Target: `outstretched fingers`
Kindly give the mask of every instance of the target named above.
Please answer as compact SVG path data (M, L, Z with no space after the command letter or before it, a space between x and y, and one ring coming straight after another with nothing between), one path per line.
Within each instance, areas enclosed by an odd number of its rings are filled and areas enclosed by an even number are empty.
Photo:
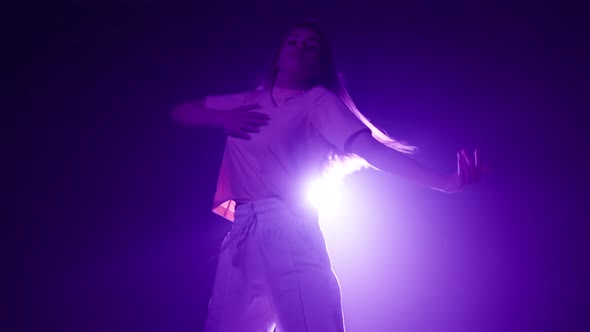
M227 136L241 139L250 140L251 138L252 137L248 134L244 132L240 131L227 131L225 132Z
M239 111L245 111L245 112L260 108L261 106L258 104L252 104L250 105L246 105L235 108L234 110Z
M474 164L467 154L466 150L462 148L460 152L463 162L465 177L466 181L465 184L470 184L474 182L474 178L475 174L474 173L473 164Z
M457 155L457 170L458 174L460 177L462 186L466 184L468 181L466 166L464 159L460 152L458 152Z

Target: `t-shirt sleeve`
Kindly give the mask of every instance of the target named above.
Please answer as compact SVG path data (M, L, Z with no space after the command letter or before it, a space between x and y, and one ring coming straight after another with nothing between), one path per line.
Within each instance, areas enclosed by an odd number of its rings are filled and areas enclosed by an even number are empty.
M245 105L248 93L241 93L218 95L210 95L205 97L205 108L209 109L218 110L231 110L241 106Z
M310 115L310 121L319 134L332 144L339 150L343 151L347 151L347 141L355 134L361 131L371 131L344 103L336 94L328 90L323 92L315 103Z

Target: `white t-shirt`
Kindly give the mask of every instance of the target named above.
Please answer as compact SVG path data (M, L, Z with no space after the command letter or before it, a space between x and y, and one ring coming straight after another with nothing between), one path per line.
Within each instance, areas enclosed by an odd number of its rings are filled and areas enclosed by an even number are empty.
M309 182L321 174L323 166L330 151L343 152L348 139L354 134L367 128L348 108L337 95L325 88L318 86L304 92L275 88L272 94L267 90L257 90L249 92L226 95L209 96L205 98L205 107L219 111L228 110L247 105L257 104L261 107L253 111L267 114L271 119L268 125L260 127L261 132L251 134L251 140L228 137L219 174L214 201L213 211L233 222L236 202L246 202L275 197L295 206L300 206L305 200L305 191Z

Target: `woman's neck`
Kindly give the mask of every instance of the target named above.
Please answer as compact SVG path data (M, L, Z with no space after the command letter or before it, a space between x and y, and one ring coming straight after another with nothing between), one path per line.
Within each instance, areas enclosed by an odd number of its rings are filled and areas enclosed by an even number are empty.
M296 77L279 72L276 77L274 84L275 87L284 89L295 90L299 90L303 91L310 88L310 84L304 79Z

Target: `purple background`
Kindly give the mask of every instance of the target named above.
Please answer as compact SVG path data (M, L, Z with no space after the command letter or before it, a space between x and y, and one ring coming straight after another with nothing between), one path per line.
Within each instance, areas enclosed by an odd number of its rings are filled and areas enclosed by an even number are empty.
M290 22L307 15L319 18L334 45L337 64L345 74L350 92L362 111L390 133L420 147L419 160L442 171L453 171L457 149L480 147L482 156L494 169L494 173L462 194L446 195L413 186L387 174L364 170L345 179L342 210L322 221L335 268L342 285L345 316L349 331L590 331L588 280L588 214L583 195L588 183L588 127L583 120L587 109L590 52L581 7L532 3L475 5L470 2L402 1L387 5L368 2L338 6L325 2L235 2L94 1L88 0L42 8L30 4L5 5L9 36L3 40L8 59L8 100L13 105L2 110L12 146L3 152L9 168L8 203L16 212L4 220L3 269L9 280L2 285L8 305L3 331L200 331L203 325L216 262L212 258L230 224L209 212L224 141L219 130L189 130L174 126L169 120L169 109L179 102L213 93L233 92L250 87L267 66L272 51Z

